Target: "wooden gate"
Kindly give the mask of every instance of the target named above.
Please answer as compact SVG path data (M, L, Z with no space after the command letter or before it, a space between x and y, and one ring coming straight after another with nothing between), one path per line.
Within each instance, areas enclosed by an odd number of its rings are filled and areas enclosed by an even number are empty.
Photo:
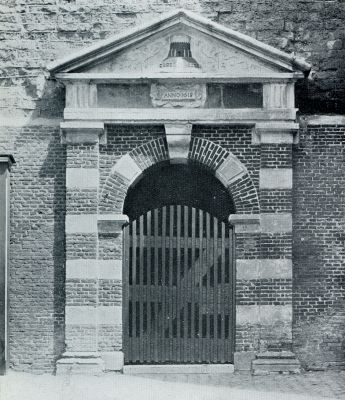
M123 335L125 363L233 363L234 339L233 234L230 226L204 211L189 207L178 205L165 207L148 212L132 222L125 228L124 263L124 290Z

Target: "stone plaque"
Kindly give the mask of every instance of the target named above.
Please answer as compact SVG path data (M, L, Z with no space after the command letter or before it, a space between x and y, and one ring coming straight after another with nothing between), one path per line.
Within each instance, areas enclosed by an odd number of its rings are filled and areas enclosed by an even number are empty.
M151 93L152 103L154 107L177 107L194 108L203 107L205 103L206 99L206 84L153 84L151 86Z

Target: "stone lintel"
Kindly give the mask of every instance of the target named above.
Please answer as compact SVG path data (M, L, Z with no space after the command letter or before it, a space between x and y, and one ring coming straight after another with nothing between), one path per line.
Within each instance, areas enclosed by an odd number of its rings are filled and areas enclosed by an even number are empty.
M0 154L0 163L3 167L4 164L9 171L14 163L15 165L16 163L14 157L10 154Z
M97 143L106 144L106 140L104 128L104 123L100 121L65 121L60 123L61 139L62 144L95 144Z
M96 168L66 168L66 187L69 189L73 188L78 189L93 189L91 188L97 189L99 182L99 170Z
M258 214L231 214L229 217L229 222L235 229L235 233L252 233L259 232L261 231L260 224L260 215Z
M108 260L86 259L74 259L70 260L66 260L66 279L81 279L79 280L95 279L122 280L122 260Z
M236 324L239 325L247 325L245 324L255 325L259 324L264 325L270 325L274 324L278 322L283 322L292 323L292 307L291 303L286 305L236 305Z
M65 231L67 234L82 233L86 234L91 233L97 233L97 214L67 214L65 220Z
M245 280L268 279L292 279L292 259L236 259L236 278L239 280Z
M65 306L65 315L66 313L65 321L66 325L117 325L122 325L122 306L101 306L97 307L87 306Z
M118 160L112 169L112 173L115 174L120 175L123 179L129 183L129 185L134 182L134 181L142 172L141 168L140 168L132 157L128 154L126 154Z
M260 174L259 185L260 189L292 189L292 168L260 168Z
M292 122L278 122L258 122L252 134L252 144L294 144L298 143L299 124Z
M191 137L192 124L186 123L166 123L165 126L166 137L167 141L170 160L175 161L186 162L188 158L189 149L190 145Z
M123 214L107 214L105 215L99 215L97 224L98 226L98 234L105 235L115 236L117 237L122 232L123 226L129 222L128 216Z
M292 232L292 213L262 213L261 216L261 227L263 233L287 233Z

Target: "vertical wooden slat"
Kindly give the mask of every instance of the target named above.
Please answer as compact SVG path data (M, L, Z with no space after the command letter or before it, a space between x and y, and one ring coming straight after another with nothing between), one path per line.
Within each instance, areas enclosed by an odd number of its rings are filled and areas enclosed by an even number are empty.
M221 335L220 346L220 362L223 363L225 362L225 313L224 309L225 289L225 225L223 221L221 224L221 287L220 287L222 303L221 310Z
M150 241L147 245L147 263L146 268L147 272L146 287L147 298L146 296L147 306L147 330L146 334L148 339L147 342L147 355L149 363L153 360L152 348L153 342L152 344L151 323L151 303L152 299L151 282L151 267L152 269L151 262L151 211L148 211L147 215L146 228L147 237Z
M213 357L213 362L218 362L218 350L217 346L218 342L217 332L218 316L218 278L217 274L218 270L218 221L216 217L213 217L213 338L212 342L213 342L211 357Z
M168 295L167 299L168 307L168 312L166 328L168 329L168 336L169 338L167 343L169 348L168 355L168 360L172 360L174 356L173 351L173 321L174 299L173 276L173 263L174 259L173 252L174 228L174 206L170 205L169 226L169 258L168 262L169 264L168 289Z
M177 277L176 282L177 288L176 286L177 291L176 298L176 323L177 327L176 344L177 345L176 352L176 358L177 362L181 362L181 342L180 331L181 327L180 320L180 309L182 300L181 293L181 207L179 204L177 207Z
M144 217L142 214L139 219L139 286L137 289L139 293L143 293L144 285L143 286L144 264L144 247L143 243L144 239L143 231L144 227ZM145 357L145 338L143 326L144 316L144 308L145 296L138 296L139 306L139 361L142 363Z
M229 329L230 337L229 362L233 362L234 347L235 341L235 250L234 252L235 246L233 229L229 229L229 247L230 251L229 258L230 266L229 264L230 272L229 287L231 292L231 296L229 296L231 299L231 307L230 324L231 324Z
M166 342L165 333L166 321L167 317L166 312L166 301L167 297L166 294L166 287L165 283L166 277L166 226L167 210L165 206L162 209L162 237L161 235L162 241L162 314L161 323L162 327L161 332L161 359L164 363L167 359Z
M159 299L157 295L159 287L158 284L158 238L158 226L159 222L158 213L158 209L155 209L154 212L154 266L154 291L155 295L153 299L154 303L155 311L155 325L154 330L155 328L154 339L154 361L157 362L159 361L159 338L160 334L159 329L159 318L158 307Z
M202 342L203 344L202 333L202 320L203 306L202 289L203 291L202 282L202 273L204 260L203 259L203 240L204 242L203 235L203 211L199 209L199 270L197 273L199 287L198 285L198 300L199 306L198 313L199 311L198 319L199 325L198 330L199 334L198 341L198 360L199 364L202 360L202 353L203 349Z
M130 241L129 230L129 225L124 227L123 238L123 264L122 268L123 286L123 312L122 316L123 332L124 353L126 362L128 361L129 351L129 290L129 267L130 269L129 262L129 250L130 246L129 239Z
M207 261L207 270L206 275L207 279L206 292L206 305L207 309L206 316L207 314L206 321L206 338L205 343L206 345L204 359L209 361L210 357L210 314L209 310L210 302L210 267L212 262L210 244L210 214L206 212L206 244L207 248L206 253Z
M132 271L132 327L132 360L137 362L138 350L137 345L138 339L136 335L137 332L136 327L136 308L135 304L136 300L135 296L136 290L136 266L137 260L136 255L137 250L136 219L132 223L132 267L131 265Z
M188 268L188 207L184 205L184 274L183 297L183 307L184 311L183 322L184 327L183 336L184 340L183 351L183 361L186 362L188 361L187 355L188 351L188 303L187 290Z
M196 212L195 208L192 208L191 228L192 228L192 246L191 269L191 274L190 278L191 282L190 286L191 298L191 344L190 348L191 356L190 358L191 362L196 362L195 353L196 349L195 344L195 302L196 300L194 295L196 286L195 281L196 270L195 269L195 245L196 236L195 232L196 226Z

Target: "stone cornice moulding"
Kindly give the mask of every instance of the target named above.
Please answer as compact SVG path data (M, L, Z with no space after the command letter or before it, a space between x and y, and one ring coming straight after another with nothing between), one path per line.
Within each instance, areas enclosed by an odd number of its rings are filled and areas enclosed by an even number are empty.
M48 65L48 69L52 75L58 72L70 72L97 62L117 52L135 44L157 33L180 24L186 25L209 35L261 59L279 68L284 68L288 71L297 71L308 73L312 67L302 59L297 58L294 54L289 54L275 48L259 41L247 35L235 31L192 12L183 9L179 9L174 11L167 13L149 23L130 29L123 34L117 35L104 40L64 58Z
M244 123L253 125L260 121L270 121L274 120L287 121L295 121L297 109L293 108L269 109L254 108L232 109L212 109L200 108L196 109L186 108L108 108L65 108L64 113L65 120L101 121L105 123L130 124L159 124L181 122L185 122L197 124L230 124Z
M98 234L105 236L113 236L118 237L122 231L123 227L129 222L128 216L124 214L104 214L102 215L98 215L97 225L98 227Z
M270 122L257 122L253 131L252 138L252 144L270 144L268 143L277 144L298 144L299 134L298 136L300 125L294 122L268 121Z
M16 162L14 158L11 154L0 154L0 163L3 164L7 164L7 168L10 172L12 165L16 164Z
M261 232L261 221L260 214L231 214L229 217L229 223L234 227L235 233L256 233Z
M148 83L153 80L156 81L171 81L186 82L184 81L199 83L199 82L220 83L268 83L272 82L285 83L303 77L299 72L290 73L278 72L267 73L255 72L255 74L248 74L244 73L239 75L213 73L190 73L186 74L176 73L168 73L160 74L159 72L151 73L95 73L56 73L55 78L63 82L64 84L81 82L86 83L128 83L143 82Z
M104 123L101 121L65 121L60 123L61 143L64 144L69 144L88 143L93 144L98 142L102 144L106 144L106 137L104 127Z

